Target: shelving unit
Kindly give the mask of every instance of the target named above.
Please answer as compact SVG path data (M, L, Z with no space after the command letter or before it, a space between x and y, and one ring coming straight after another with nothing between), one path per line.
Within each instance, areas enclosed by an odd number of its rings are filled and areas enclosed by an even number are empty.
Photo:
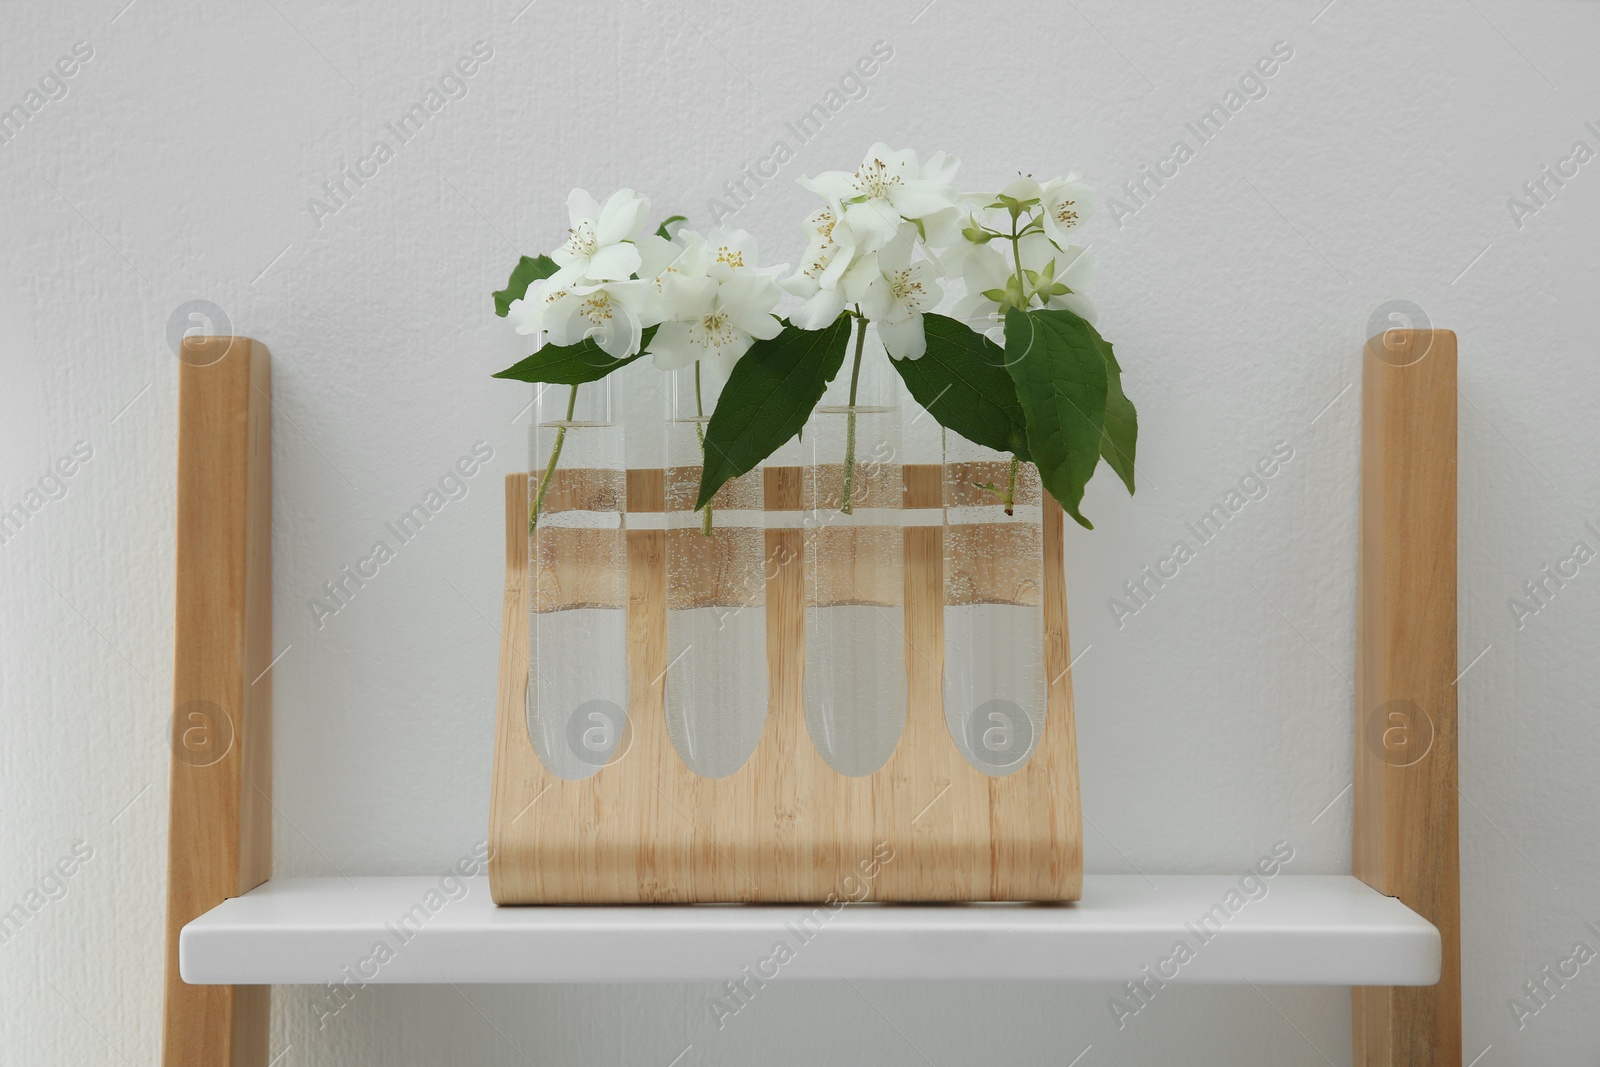
M783 976L814 979L945 979L1125 982L1144 980L1353 986L1354 1063L1368 1067L1461 1067L1456 761L1456 344L1449 331L1393 331L1368 343L1364 363L1353 876L1277 875L1250 901L1238 875L1086 876L1082 901L1069 905L721 905L638 907L494 907L484 878L443 885L437 876L270 880L270 383L266 348L246 338L188 339L180 378L177 624L170 820L164 1063L172 1067L267 1067L267 989L271 984L483 982L726 981L771 960L778 940L791 945Z
M187 924L179 941L183 980L198 984L317 984L357 979L371 983L722 982L772 959L778 941L793 950L793 960L763 970L801 979L951 979L1121 982L1141 979L1143 970L1185 982L1351 985L1431 985L1440 977L1440 937L1434 925L1351 876L1279 875L1231 913L1226 902L1239 887L1239 876L1088 875L1082 902L1070 905L990 904L911 906L877 904L645 906L575 907L495 907L483 876L450 884L455 900L442 897L438 877L277 878ZM1173 950L1182 941L1193 957L1179 964ZM380 964L373 953L382 942L393 956Z

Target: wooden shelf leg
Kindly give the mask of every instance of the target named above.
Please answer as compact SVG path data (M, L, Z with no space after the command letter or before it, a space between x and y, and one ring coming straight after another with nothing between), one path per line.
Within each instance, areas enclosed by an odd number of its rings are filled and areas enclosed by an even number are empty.
M1457 765L1457 350L1455 334L1441 330L1393 330L1368 342L1364 356L1354 771L1353 872L1373 888L1397 898L1438 927L1442 944L1441 981L1433 987L1358 987L1353 990L1354 1063L1359 1067L1459 1067L1462 1062Z
M184 983L179 976L178 939L182 926L211 908L264 882L270 873L271 566L270 385L269 354L262 344L240 337L193 337L182 344L179 393L173 749L170 781L163 1057L164 1067L266 1067L270 987L197 986Z

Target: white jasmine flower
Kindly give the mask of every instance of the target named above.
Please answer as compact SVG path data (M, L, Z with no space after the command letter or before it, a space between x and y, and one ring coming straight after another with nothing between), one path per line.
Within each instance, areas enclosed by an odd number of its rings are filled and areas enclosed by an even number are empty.
M615 359L628 358L639 351L643 328L660 320L654 288L648 281L606 281L599 284L573 287L562 297L547 305L542 316L542 324L551 344L572 345L591 337L600 348Z
M936 151L922 165L920 173L921 178L935 183L942 188L953 189L955 176L960 164L959 159L943 151Z
M962 231L969 223L967 214L957 205L920 220L922 226L923 244L943 264L946 256L953 255L959 258L964 254L963 246L971 244L963 237Z
M669 275L701 276L709 274L721 281L741 272L772 276L786 270L788 265L760 266L757 240L746 231L720 228L707 237L691 230L682 230L673 242L653 235L638 240L641 256L640 279L655 280L659 292L663 280Z
M706 238L691 230L680 233L681 253L659 276L660 310L664 320L649 348L657 368L672 371L703 359L724 376L755 340L775 337L783 325L771 312L782 295L772 273L786 268L759 268L756 241L744 230L719 229Z
M1042 185L1030 175L1021 174L1001 189L997 197L1006 197L1020 201L1037 200L1041 198L1042 192Z
M1020 175L993 197L976 194L983 206L974 214L977 221L1003 233L1010 224L1008 211L987 206L1000 196L1024 203L1036 202L1028 211L1037 210L1045 233L1061 248L1070 242L1074 230L1094 214L1094 194L1092 189L1081 181L1078 173L1074 172L1063 178L1054 178L1042 184L1029 175Z
M616 281L630 278L640 267L640 253L632 242L643 228L649 202L626 187L613 193L602 206L583 189L573 189L568 198L570 224L568 240L549 254L560 268L553 277L564 283L586 279L594 281Z
M1029 301L1031 306L1071 310L1093 324L1097 310L1082 290L1091 284L1097 271L1097 260L1088 248L1075 245L1058 248L1044 234L1036 232L1022 239L1018 248L1022 268L1037 277L1037 286L1045 291ZM974 249L963 264L963 277L969 294L955 305L954 314L981 332L992 332L1004 324L1000 303L988 294L1005 289L1015 275L1015 265L1009 254L1009 243L997 241ZM1028 286L1030 293L1036 286L1031 281Z
M842 278L856 260L857 249L855 236L840 219L841 208L831 204L815 211L805 222L808 244L798 272L780 282L785 290L803 299L804 303L790 315L791 324L809 330L821 329L835 321L848 302L841 285Z
M836 284L826 288L816 287L789 316L789 322L798 328L808 330L820 330L832 324L844 310L849 301L841 287ZM790 291L795 290L786 284Z
M781 294L777 285L770 277L741 271L721 281L709 273L697 277L674 274L663 278L663 303L671 312L671 319L660 326L651 343L650 352L657 367L669 371L689 366L697 360L703 360L724 377L757 339L771 339L783 329L779 320L771 313Z
M640 256L640 264L636 271L637 277L641 280L655 283L656 292L660 293L660 284L665 275L678 270L678 261L689 251L685 244L672 241L655 234L639 237L635 244Z
M961 273L968 294L958 301L953 310L954 316L966 322L976 331L985 332L992 330L1000 318L998 302L991 297L983 295L997 289L1004 289L1012 276L1010 260L990 244L974 247L964 260Z
M765 268L758 266L759 260L758 246L755 238L745 230L721 228L713 232L704 242L704 253L706 257L706 273L722 282L739 273L759 273L768 277L784 268Z
M922 164L920 177L948 193L948 205L919 218L924 243L936 247L952 247L960 238L960 232L966 221L966 213L961 203L962 197L955 193L955 174L959 167L959 160L940 150Z
M1070 243L1070 235L1094 213L1093 191L1079 180L1079 176L1074 172L1063 178L1052 179L1044 184L1040 190L1043 223L1047 234L1058 246L1065 247Z
M507 318L518 334L540 334L545 330L544 321L549 309L559 301L572 298L568 287L547 278L533 282L527 290L524 297L512 302L507 310Z
M853 259L856 243L846 227L839 221L841 208L831 204L819 209L806 219L804 225L808 240L801 267L794 277L793 291L798 295L805 295L819 287L832 287Z
M912 243L909 239L891 241L884 249L864 260L875 268L869 273L853 271L847 277L846 290L875 328L889 355L897 359L919 359L927 348L922 314L932 310L943 295L933 265L925 261L911 262Z
M927 177L913 150L892 150L881 142L873 145L857 172L829 171L812 178L801 177L798 183L843 208L840 220L858 237L864 250L877 250L896 236L902 219L920 219L955 205L955 188L945 179L957 162L941 153L930 159L932 177Z
M976 199L964 193L961 201L952 210L942 211L922 220L925 236L923 247L930 258L937 264L942 276L958 277L967 257L981 245L970 239L966 232L970 226L988 224L983 205L992 201L993 194L982 194Z
M1043 283L1053 282L1066 288L1068 292L1053 294L1045 300L1044 307L1071 310L1092 324L1098 319L1095 306L1084 292L1093 282L1098 272L1098 259L1087 247L1070 244L1059 247L1024 238L1022 256L1025 269L1041 271Z

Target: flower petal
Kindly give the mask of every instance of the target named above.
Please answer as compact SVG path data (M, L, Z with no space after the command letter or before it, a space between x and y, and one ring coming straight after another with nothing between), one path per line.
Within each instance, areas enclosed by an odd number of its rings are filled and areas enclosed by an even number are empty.
M916 228L906 224L898 228L895 238L887 242L877 254L878 266L883 273L888 274L907 269L911 263L911 255L916 243Z
M1003 287L1011 271L1004 256L995 248L988 245L974 248L963 264L963 278L969 293L978 294L986 290Z
M653 282L644 280L629 280L607 283L604 287L610 296L638 318L642 327L658 324L665 316L664 305L659 291Z
M567 202L570 223L575 228L583 219L596 219L600 212L600 206L597 200L586 191L579 188L575 188L569 192Z
M726 378L731 372L734 365L751 347L753 340L748 334L739 333L728 343L712 348L707 354L710 367L719 377Z
M718 305L724 312L733 326L755 337L766 339L776 335L782 326L771 313L780 295L777 286L768 278L760 276L745 276L734 278L723 284L718 294Z
M951 311L951 316L964 323L975 330L986 329L997 321L997 304L978 294L974 293L957 300Z
M1075 245L1068 245L1061 249L1056 257L1057 264L1056 279L1075 291L1090 287L1098 273L1098 259L1088 247Z
M581 266L587 264L587 257L580 255L572 250L566 243L549 252L549 257L561 267L566 267L576 265Z
M782 321L770 312L752 315L744 314L730 317L736 327L758 340L769 340L781 333L784 327Z
M1054 297L1049 301L1047 306L1053 309L1065 309L1073 312L1093 325L1097 319L1097 311L1091 300L1081 293L1075 292Z
M625 188L614 192L600 209L596 219L596 239L603 246L636 237L643 225L649 202L636 194L632 189Z
M606 320L605 324L592 332L600 348L615 359L623 359L637 352L642 338L642 329L639 319L622 304L614 304L611 316Z
M922 229L926 234L926 244L937 247L965 245L970 244L965 238L962 232L968 224L967 217L956 204L952 204L937 211L921 216Z
M917 178L891 188L888 199L898 213L907 218L920 218L955 206L953 197L947 189L936 183Z
M841 171L827 171L819 174L815 177L803 176L795 179L800 186L819 195L830 201L839 201L859 194L853 174Z
M803 299L808 298L818 290L819 286L816 280L802 271L792 275L779 279L778 283L783 290Z
M1019 200L1035 199L1041 196L1042 188L1039 182L1030 175L1020 175L1000 190L1000 195Z
M599 281L625 280L630 278L641 265L640 253L636 246L630 243L618 243L604 246L590 257L587 269L588 276Z
M888 354L895 359L919 359L926 351L926 340L923 317L919 314L910 316L899 322L877 321L873 323Z
M641 279L654 280L675 263L685 250L683 246L656 235L652 234L640 238L634 243L640 254L640 265L637 272Z
M889 203L881 200L868 200L849 205L845 207L842 221L857 238L865 251L877 250L895 236L901 223L901 217Z
M952 184L960 164L959 159L943 151L937 151L924 162L921 169L921 177L944 184Z
M791 313L790 322L797 327L806 330L817 330L825 328L836 321L845 308L846 300L843 292L838 288L819 290Z
M652 339L649 350L655 366L660 370L671 371L687 367L703 354L703 349L693 344L688 323L680 322L666 322L661 325Z
M835 245L826 266L818 280L819 287L830 289L838 286L840 280L857 259L857 247L850 245Z
M916 152L912 149L893 150L884 142L877 142L870 147L862 163L862 169L867 170L881 163L886 176L906 179L915 178L920 172Z
M720 227L708 236L707 242L713 262L721 262L732 269L754 269L759 261L757 239L746 230Z
M838 287L849 301L858 301L867 297L874 288L880 289L884 288L879 253L871 253L857 260L842 277Z
M921 287L903 301L903 305L916 312L924 312L931 311L943 297L943 290L937 278L937 272L930 263L919 262L910 267L910 278Z
M741 274L730 278L720 284L718 291L718 304L725 309L740 307L759 312L767 312L779 301L781 294L775 282L769 276L753 274Z
M717 282L709 277L688 277L676 274L669 274L662 281L662 302L665 317L676 321L690 321L702 318L714 309L718 292Z
M582 340L588 321L577 314L583 302L574 295L553 302L546 308L542 318L542 325L549 343L560 346L570 345Z

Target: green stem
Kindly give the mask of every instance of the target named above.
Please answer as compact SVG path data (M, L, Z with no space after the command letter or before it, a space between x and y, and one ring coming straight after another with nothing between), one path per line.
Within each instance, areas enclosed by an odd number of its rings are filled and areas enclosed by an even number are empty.
M856 441L856 401L867 323L867 319L858 315L856 341L848 401L846 442L843 477L841 492L841 512L850 515L853 511Z
M558 426L557 433L549 460L530 510L530 532L536 529L546 495L561 453L568 427L574 416L578 386L573 384L569 397L565 419L562 425Z
M1014 515L1014 505L1016 485L1021 461L1014 454L1011 459L1007 487L1003 499L1005 515L1010 516Z
M695 388L695 395L697 411L696 431L702 456L702 466L705 461L705 440L704 427L701 421L704 417L701 383L701 362L696 359L694 368ZM709 502L703 510L701 534L706 537L711 537L713 529L713 508Z
M1013 216L1012 223L1012 231L1010 239L1012 246L1015 269L1015 276L1021 292L1026 294L1026 280L1020 260L1020 239L1017 226L1017 220Z

